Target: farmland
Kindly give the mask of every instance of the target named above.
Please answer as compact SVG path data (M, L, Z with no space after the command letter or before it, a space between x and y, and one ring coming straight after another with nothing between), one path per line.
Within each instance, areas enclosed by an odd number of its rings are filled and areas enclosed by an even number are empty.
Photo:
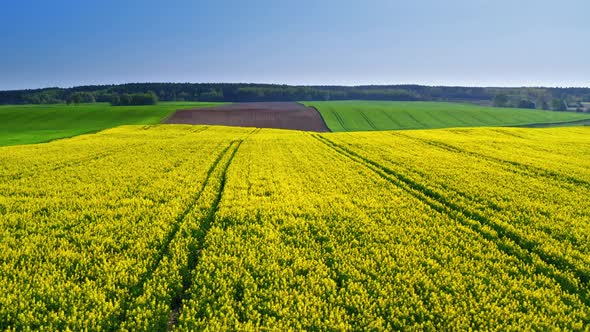
M287 102L265 102L263 103L239 103L227 104L206 108L202 107L191 110L180 110L176 112L165 121L165 123L176 124L196 124L219 125L248 127L269 128L289 129L320 132L324 132L329 131L324 121L318 112L314 108L306 107L299 103Z
M69 137L126 124L151 124L158 123L178 108L205 107L215 105L217 103L204 103L192 102L188 103L176 102L165 102L158 105L140 106L125 106L113 107L106 103L102 103L71 105L60 104L56 105L0 105L0 146L37 143L65 137Z
M379 101L320 101L318 102L304 102L305 105L315 107L321 114L330 130L335 132L348 131L363 131L409 129L420 129L462 127L497 126L509 126L545 123L554 123L590 119L589 114L521 109L483 107L470 104L449 103L441 102L401 102Z
M0 146L39 143L98 131L122 125L148 125L162 122L177 123L231 125L318 131L366 131L404 129L421 129L476 126L537 125L567 121L590 121L590 115L578 113L478 107L473 105L429 102L391 102L346 101L342 102L306 102L305 105L312 106L319 110L320 117L314 109L294 103L239 103L233 104L198 102L162 102L157 105L139 106L111 106L106 103L67 105L0 105Z
M542 129L504 128L479 128L342 133L315 133L262 129L180 125L124 126L44 144L0 147L0 311L0 329L93 330L249 330L370 330L559 329L582 330L590 323L590 129L577 127ZM368 103L366 117L377 111L382 103ZM571 114L553 113L544 120L555 121ZM356 128L352 119L341 130Z

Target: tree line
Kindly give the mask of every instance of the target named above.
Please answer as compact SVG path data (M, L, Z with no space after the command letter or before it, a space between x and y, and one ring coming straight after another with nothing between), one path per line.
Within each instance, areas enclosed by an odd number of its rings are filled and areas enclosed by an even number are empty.
M109 102L115 105L131 105L154 104L160 101L250 102L273 101L345 100L439 101L457 101L474 102L501 107L513 107L561 110L566 103L575 103L590 100L590 88L499 88L404 85L328 86L298 86L266 84L218 83L128 83L130 84L81 86L70 88L50 88L27 90L0 91L0 104L36 104Z

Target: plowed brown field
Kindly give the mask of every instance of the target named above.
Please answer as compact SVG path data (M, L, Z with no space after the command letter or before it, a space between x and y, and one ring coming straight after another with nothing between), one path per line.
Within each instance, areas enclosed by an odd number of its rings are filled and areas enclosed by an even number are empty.
M203 108L187 110L179 110L164 122L171 124L200 124L233 126L288 129L321 132L325 132L329 131L324 121L318 112L313 108L292 102L266 102L262 103L239 103L231 104L210 108Z

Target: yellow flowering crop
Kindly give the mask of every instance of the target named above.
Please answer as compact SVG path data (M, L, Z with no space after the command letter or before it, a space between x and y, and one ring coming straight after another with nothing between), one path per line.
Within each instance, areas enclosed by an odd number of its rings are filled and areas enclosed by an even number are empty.
M584 330L590 322L590 129L581 128L537 129L494 128L321 134L265 129L168 125L164 126L127 126L45 144L0 148L0 329L7 330L325 330L549 330L553 329Z

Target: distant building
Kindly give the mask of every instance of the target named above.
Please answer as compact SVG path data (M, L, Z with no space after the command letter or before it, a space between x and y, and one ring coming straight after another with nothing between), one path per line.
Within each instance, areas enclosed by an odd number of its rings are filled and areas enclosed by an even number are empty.
M576 111L586 112L590 112L590 102L575 102L571 103L567 102L566 101L567 111L577 112Z

